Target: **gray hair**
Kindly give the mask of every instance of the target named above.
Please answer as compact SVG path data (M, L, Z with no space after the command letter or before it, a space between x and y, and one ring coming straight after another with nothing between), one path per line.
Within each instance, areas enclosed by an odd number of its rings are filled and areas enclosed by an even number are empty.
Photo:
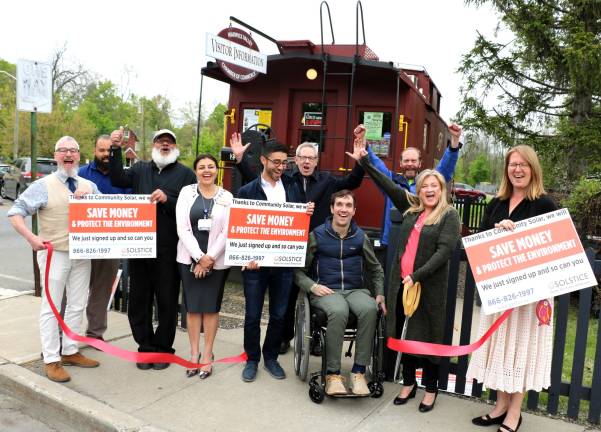
M74 143L77 147L78 150L80 148L78 143L73 137L69 136L64 136L60 138L59 139L55 145L55 151L62 146L67 143Z
M317 143L309 142L302 142L296 149L296 156L299 156L302 149L307 147L312 148L315 152L315 153L318 158L319 148L319 147Z

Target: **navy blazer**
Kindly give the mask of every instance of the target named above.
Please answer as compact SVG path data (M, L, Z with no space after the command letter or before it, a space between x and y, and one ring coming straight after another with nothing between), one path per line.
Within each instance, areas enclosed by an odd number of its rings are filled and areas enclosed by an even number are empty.
M261 176L259 176L240 188L237 197L243 199L250 199L267 201L267 197L261 185ZM297 182L289 176L282 176L281 179L285 190L287 202L291 202L304 203L304 197Z

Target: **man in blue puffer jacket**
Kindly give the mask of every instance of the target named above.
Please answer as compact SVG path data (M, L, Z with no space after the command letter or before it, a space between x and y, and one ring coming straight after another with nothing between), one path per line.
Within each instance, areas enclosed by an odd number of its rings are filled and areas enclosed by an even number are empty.
M327 352L326 394L333 395L347 393L340 371L341 363L341 353L349 311L353 312L358 322L354 364L350 376L350 388L353 393L359 395L368 395L369 391L364 374L370 356L376 325L378 304L385 311L385 302L383 294L383 271L375 255L370 241L367 236L352 219L356 210L355 198L352 192L347 189L332 194L330 208L332 215L325 223L317 227L309 236L305 268L295 270L295 280L300 289L310 294L310 301L312 305L325 311L328 318L326 338Z

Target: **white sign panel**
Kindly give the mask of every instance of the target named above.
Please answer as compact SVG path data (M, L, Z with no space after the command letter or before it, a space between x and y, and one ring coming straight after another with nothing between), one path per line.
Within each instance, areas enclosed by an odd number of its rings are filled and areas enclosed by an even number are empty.
M19 59L17 65L17 107L18 111L49 113L52 111L52 66L48 63Z
M462 238L465 249L482 302L482 307L485 314L489 314L597 285L596 280L581 244L567 208L517 222L514 231L494 229Z
M214 58L265 74L267 71L267 55L261 53L243 46L221 37L208 33L206 34L206 55Z

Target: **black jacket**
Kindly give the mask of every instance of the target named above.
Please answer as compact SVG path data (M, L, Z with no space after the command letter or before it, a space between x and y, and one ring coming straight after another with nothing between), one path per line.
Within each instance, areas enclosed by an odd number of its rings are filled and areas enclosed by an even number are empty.
M239 189L237 197L243 199L250 199L267 201L267 197L261 184L261 177L259 176ZM303 197L297 183L289 176L282 176L281 179L285 190L287 202L291 202L304 203Z
M177 162L169 165L160 170L153 161L139 161L127 170L123 168L120 148L112 149L109 160L109 173L112 187L132 188L134 194L150 194L160 188L167 196L167 202L157 204L157 249L169 248L169 252L175 253L178 240L175 213L175 209L180 190L185 186L198 182L192 170Z
M362 167L357 163L351 173L345 176L334 176L329 172L323 172L316 169L312 175L307 177L302 176L298 171L291 174L285 172L282 176L282 181L286 178L290 179L297 183L302 198L300 202L309 202L311 201L315 203L315 209L310 222L310 231L324 223L327 217L331 215L330 208L330 198L333 193L345 189L352 190L358 188L361 184L365 173ZM237 166L243 177L243 183L255 178L258 175L244 157ZM306 192L305 189L305 178L306 180Z

